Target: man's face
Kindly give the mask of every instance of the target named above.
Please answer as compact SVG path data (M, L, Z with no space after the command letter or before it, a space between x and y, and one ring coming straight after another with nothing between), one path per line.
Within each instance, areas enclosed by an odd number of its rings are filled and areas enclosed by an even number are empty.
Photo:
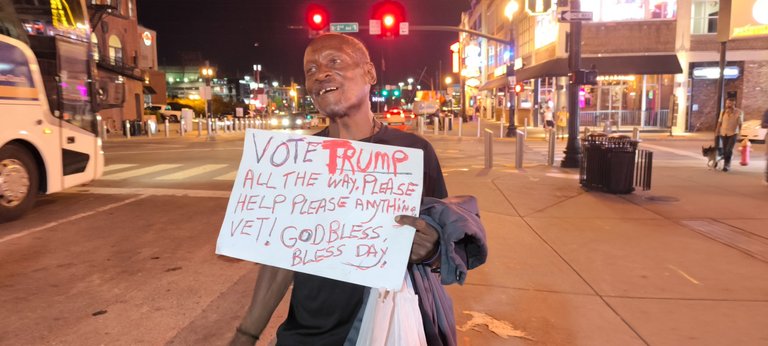
M348 38L341 36L321 36L310 44L304 54L304 67L307 91L311 96L315 105L320 112L332 118L341 118L347 116L356 111L369 110L370 105L368 101L370 86L376 82L376 78L372 63L364 57L365 53Z
M731 99L727 99L725 102L725 107L729 109L731 109L735 107L735 102Z

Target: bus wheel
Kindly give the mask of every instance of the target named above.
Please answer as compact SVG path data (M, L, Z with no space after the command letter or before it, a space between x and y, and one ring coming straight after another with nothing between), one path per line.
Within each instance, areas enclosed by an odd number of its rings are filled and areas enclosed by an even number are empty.
M14 144L10 144L0 149L0 222L10 221L18 218L31 208L34 204L38 191L38 172L36 164L28 151L22 147Z

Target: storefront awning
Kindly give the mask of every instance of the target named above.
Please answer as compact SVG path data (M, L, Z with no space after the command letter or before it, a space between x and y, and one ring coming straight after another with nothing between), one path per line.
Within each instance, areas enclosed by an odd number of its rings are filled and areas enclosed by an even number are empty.
M504 88L508 86L509 84L509 80L507 76L500 76L486 82L479 87L479 90L489 90L497 88Z
M146 85L145 85L143 87L143 93L145 94L154 95L158 93L150 86Z
M600 75L611 75L618 74L622 75L643 74L649 75L660 74L677 74L682 73L682 68L676 55L672 54L666 55L647 55L625 56L591 57L583 57L581 63L582 69L590 69L593 65ZM516 70L515 73L517 80L526 80L536 78L562 76L568 75L568 58L554 59L529 67Z

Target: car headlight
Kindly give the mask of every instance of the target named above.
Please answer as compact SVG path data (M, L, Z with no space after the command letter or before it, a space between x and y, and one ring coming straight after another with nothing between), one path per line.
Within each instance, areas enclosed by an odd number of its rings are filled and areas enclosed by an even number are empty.
M303 122L302 119L296 119L295 123L297 124L295 125L302 125Z
M269 125L276 126L278 124L278 120L276 118L272 118L273 119L270 119L269 123L271 124Z
M283 126L288 126L290 123L289 119L285 118L283 118L281 123L282 123Z

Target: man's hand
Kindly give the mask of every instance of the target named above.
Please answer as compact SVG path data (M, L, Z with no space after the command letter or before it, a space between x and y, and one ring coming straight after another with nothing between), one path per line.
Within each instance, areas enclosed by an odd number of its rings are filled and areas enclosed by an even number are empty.
M420 263L434 256L438 248L439 233L434 228L425 221L419 218L407 215L400 215L395 217L395 221L401 225L407 225L415 228L416 229L409 261L412 263Z

